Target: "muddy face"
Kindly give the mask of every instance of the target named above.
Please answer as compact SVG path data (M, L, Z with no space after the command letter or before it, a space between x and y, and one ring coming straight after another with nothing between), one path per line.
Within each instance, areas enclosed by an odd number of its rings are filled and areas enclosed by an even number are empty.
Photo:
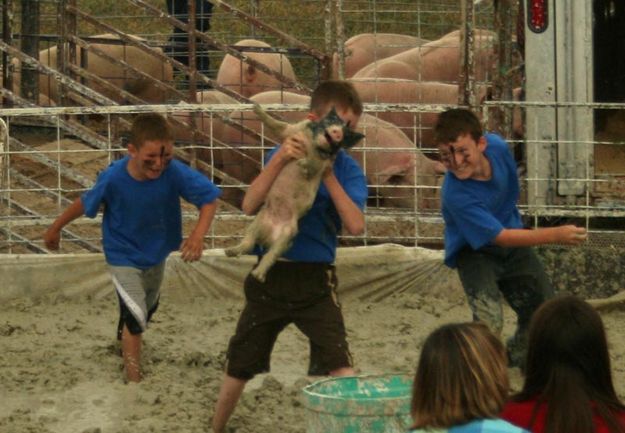
M137 180L152 180L157 179L161 175L173 158L173 145L171 141L154 140L156 141L145 141L142 146L138 148L132 144L129 144L129 153L131 158L128 165L128 170L131 176Z

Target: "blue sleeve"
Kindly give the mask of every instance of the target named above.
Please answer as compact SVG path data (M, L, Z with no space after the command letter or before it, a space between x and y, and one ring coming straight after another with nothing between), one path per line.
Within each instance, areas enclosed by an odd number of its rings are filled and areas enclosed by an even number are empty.
M209 203L213 203L222 193L221 189L215 185L205 176L201 173L189 167L183 163L178 161L171 161L177 165L177 183L180 196L188 202L194 205L199 209L204 205Z
M495 239L504 228L500 221L486 208L482 201L467 193L454 195L453 199L443 200L445 208L462 235L474 250L490 243Z
M84 210L85 217L95 218L101 205L105 200L108 182L110 175L110 167L102 172L98 175L95 185L92 188L81 195L81 200Z
M362 211L365 207L368 196L367 182L364 173L356 161L350 157L343 158L343 166L340 170L340 173L335 173L348 196Z
M276 153L280 146L276 146L267 153L264 158L264 164L266 165L274 155Z

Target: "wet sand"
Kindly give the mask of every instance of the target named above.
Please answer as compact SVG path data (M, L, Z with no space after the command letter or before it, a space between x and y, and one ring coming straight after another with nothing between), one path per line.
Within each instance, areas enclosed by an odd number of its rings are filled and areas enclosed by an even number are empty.
M117 302L111 288L111 293L100 296L21 298L3 302L0 312L0 432L79 433L114 432L207 432L221 379L225 350L242 304L241 300L219 301L200 296L183 301L164 291L160 308L146 333L143 360L145 379L141 384L124 384L118 345L114 337L117 315ZM401 293L376 301L365 302L352 298L343 302L350 344L358 372L365 374L394 373L413 373L424 337L433 329L446 322L470 320L470 312L460 292L451 290L435 293ZM304 432L306 411L301 398L301 387L319 378L307 377L308 347L306 339L292 326L279 337L273 356L271 373L258 376L248 386L229 424L230 431L245 433ZM617 391L625 398L625 312L613 310L602 314L609 332ZM514 326L512 314L507 310L505 334L511 334ZM511 369L513 386L519 386L519 372Z

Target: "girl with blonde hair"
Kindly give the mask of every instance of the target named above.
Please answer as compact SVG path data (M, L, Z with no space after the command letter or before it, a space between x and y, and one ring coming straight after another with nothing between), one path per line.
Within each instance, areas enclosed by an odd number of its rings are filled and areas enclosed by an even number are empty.
M522 433L526 431L498 418L508 395L508 386L506 352L502 342L482 322L449 324L444 325L430 334L424 343L414 381L411 409L413 420L413 433L438 431L454 433Z

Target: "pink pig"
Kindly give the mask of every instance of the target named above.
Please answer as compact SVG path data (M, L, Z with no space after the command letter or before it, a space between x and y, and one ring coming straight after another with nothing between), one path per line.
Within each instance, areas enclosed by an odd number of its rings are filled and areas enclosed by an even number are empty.
M97 54L87 50L86 63L86 70L113 85L128 92L149 103L166 103L169 95L155 86L150 80L126 71L120 66ZM134 68L160 81L169 82L173 81L173 67L157 57L153 56L134 46L117 44L119 36L110 34L95 35L94 38L110 39L112 43L106 43L102 41L91 43L90 46L103 52L109 56L127 63ZM39 80L39 92L48 97L52 104L58 103L59 93L57 80L42 73ZM39 54L39 61L50 68L57 69L57 46L42 50ZM86 85L90 88L119 103L125 102L99 83L87 81ZM76 50L76 61L79 66L82 60L82 50ZM157 53L163 54L162 48L152 48ZM19 90L19 77L14 86ZM136 40L144 42L140 37L132 36Z
M412 48L420 46L429 41L428 40L410 35L386 33L361 33L350 38L344 43L345 58L344 73L346 78L352 77L358 71L369 64L394 55ZM333 74L334 78L338 78L339 63L339 58L336 52L333 57Z
M354 74L353 78L396 78L423 81L435 81L453 83L457 83L460 75L460 63L461 57L460 35L457 31L446 35L439 39L399 53L377 62L369 64ZM475 38L477 49L474 54L476 69L476 80L485 81L490 74L494 63L495 49L495 43L496 39L494 33L483 30L476 30Z
M286 89L285 85L276 78L265 73L231 55L226 55L223 59L217 74L216 81L217 83L234 91L246 97L250 97L258 93L270 90L279 89ZM289 60L284 54L243 51L242 54L259 62L289 78L296 82L295 73ZM244 46L270 48L270 45L264 42L252 39L240 40L234 45L239 46Z

